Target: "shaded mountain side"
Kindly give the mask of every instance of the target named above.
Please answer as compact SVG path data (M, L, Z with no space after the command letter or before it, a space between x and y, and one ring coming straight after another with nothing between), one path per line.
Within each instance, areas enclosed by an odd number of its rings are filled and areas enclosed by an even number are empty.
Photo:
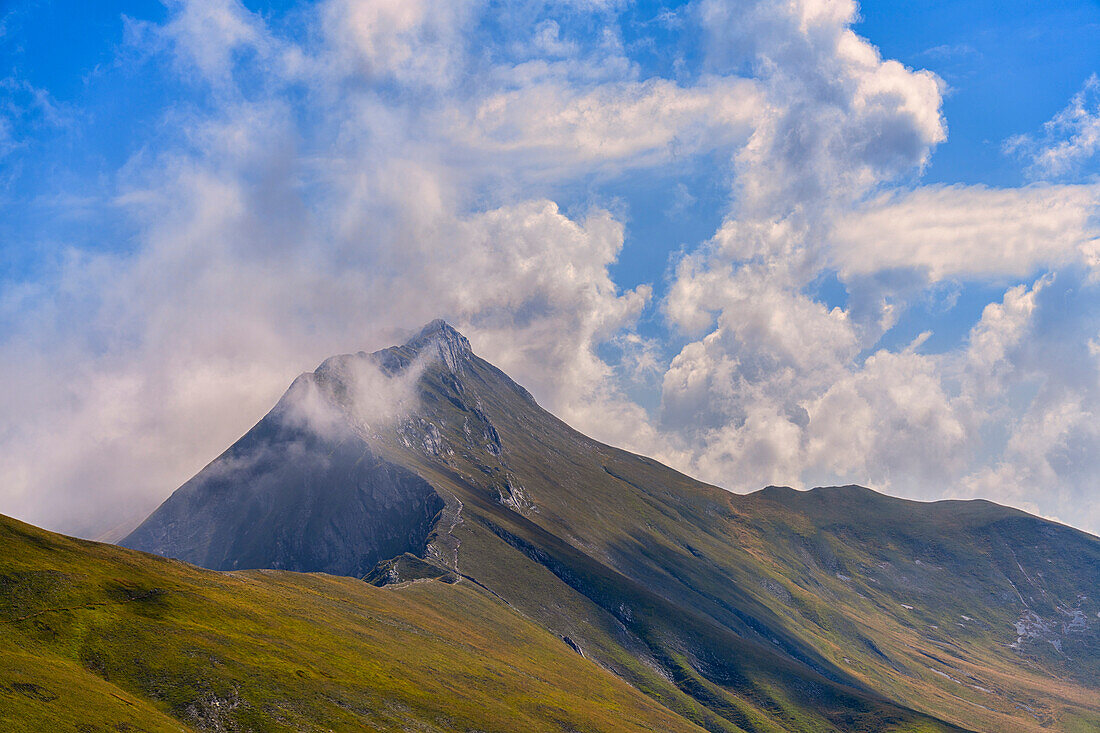
M742 498L700 483L652 460L597 443L540 408L528 392L471 351L465 337L438 321L401 347L332 358L306 379L336 412L324 415L322 435L331 435L333 422L384 465L416 475L443 505L425 526L415 513L385 520L390 535L422 537L422 546L404 548L431 567L445 569L492 593L671 710L710 731L785 731L942 729L946 726L914 710L975 730L1034 730L1100 723L1096 675L1098 652L1090 589L1097 587L1097 539L1033 517L1038 535L984 529L1016 521L1021 513L990 505L944 512L935 505L904 503L912 515L886 521L901 505L872 491L845 489L848 506L824 490L806 493L772 489ZM236 471L202 520L244 527L230 495L238 491L255 503L256 472ZM1051 628L1059 607L1068 612L1076 651L1060 659L1035 640ZM309 493L300 482L287 484L289 495L347 495L340 473L331 473ZM372 407L410 383L415 396L381 418ZM424 566L399 558L371 578L419 574ZM294 532L309 543L317 527L301 516ZM288 459L284 450L266 473L279 475ZM370 506L340 500L343 510L372 513ZM958 621L947 618L966 599ZM836 513L821 510L814 502L833 505Z
M267 568L364 576L381 561L408 552L422 553L435 520L445 504L432 487L414 472L379 458L363 439L348 431L321 434L288 414L288 405L315 375L306 375L291 388L283 402L227 451L179 489L159 509L119 544L181 559L208 568L221 570Z
M64 537L0 516L0 731L19 733L46 731L261 731L265 732L398 731L511 733L518 730L544 733L613 731L699 733L700 729L579 654L566 641L550 633L471 582L420 581L381 589L352 578L262 570L219 573L118 547Z

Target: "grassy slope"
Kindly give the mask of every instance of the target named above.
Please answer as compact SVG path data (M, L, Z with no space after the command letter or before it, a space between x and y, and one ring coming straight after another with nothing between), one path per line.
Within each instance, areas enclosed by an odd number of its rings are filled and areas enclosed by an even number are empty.
M892 731L945 730L951 727L891 702L821 658L795 635L786 634L788 646L820 664L815 672L776 650L772 638L757 635L734 613L715 614L697 599L673 591L663 578L631 568L618 557L637 557L646 545L619 553L639 526L661 527L646 538L651 545L676 532L697 532L700 518L669 512L667 500L653 501L611 476L603 466L621 458L644 461L649 480L675 478L661 490L676 499L717 496L728 503L730 494L696 483L660 465L596 444L537 408L528 396L490 365L476 358L464 371L458 388L439 363L431 368L422 383L422 416L433 424L453 452L426 456L415 436L382 449L393 462L413 467L443 493L462 501L462 521L449 533L460 541L459 568L555 632L578 641L587 654L680 714L712 731ZM537 509L507 507L497 498L509 483L532 497ZM484 447L483 421L492 420L503 443L502 461ZM767 607L742 594L758 614L768 614ZM718 592L738 593L732 585Z
M1049 619L1077 605L1094 618L1092 594L1100 582L1100 543L1095 538L988 503L920 504L893 500L864 490L803 493L773 490L742 498L698 483L655 462L598 444L537 409L492 366L477 359L463 378L465 393L455 393L447 379L427 375L425 411L457 453L441 460L395 447L393 457L466 502L465 545L461 554L465 569L554 630L572 629L606 665L686 715L694 703L744 727L873 729L881 710L860 720L813 710L813 700L799 699L797 679L776 677L773 658L757 667L745 661L763 653L746 645L730 659L659 659L665 650L700 638L679 628L684 613L713 623L693 655L735 647L723 631L785 651L846 688L874 690L911 707L977 730L1089 729L1100 722L1100 650L1093 626L1062 654L1036 641L1013 650L1014 623L1026 608L1038 609ZM665 624L625 620L602 596L630 604L634 590L615 584L619 574L656 593L676 620ZM454 407L477 399L503 443L503 463L494 466L458 429L469 416ZM533 560L598 609L596 614L561 610L566 590L513 581L539 572L523 565ZM470 525L506 526L539 549L513 558ZM676 682L673 692L632 670L620 653L624 644L635 657L655 657ZM535 507L517 512L487 503L509 480L522 488ZM586 588L578 565L590 561L604 569ZM724 728L705 715L691 718L717 731ZM859 709L863 704L850 698L837 708ZM724 716L723 704L738 708Z
M63 537L0 517L0 725L4 731L37 731L47 729L176 731L197 728L267 730L691 731L699 730L574 652L562 641L467 582L453 584L425 581L379 589L354 579L270 571L217 573L127 550Z
M943 502L928 504L891 499L854 487L840 487L804 493L772 488L740 500L744 522L756 531L753 542L758 564L772 573L774 605L821 648L871 685L915 706L937 710L987 730L1100 729L1100 638L1095 621L1080 630L1064 630L1074 611L1095 620L1100 607L1094 591L1100 584L1100 544L1095 537L986 502ZM1026 640L1016 648L1015 623L1027 608L1053 623L1061 649L1042 639Z

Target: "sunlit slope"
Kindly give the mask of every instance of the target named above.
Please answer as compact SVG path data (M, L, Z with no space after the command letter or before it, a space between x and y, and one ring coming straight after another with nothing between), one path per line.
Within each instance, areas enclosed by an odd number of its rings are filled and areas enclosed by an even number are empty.
M666 731L700 730L576 653L565 643L468 582L424 581L380 588L352 578L265 571L218 573L120 548L71 539L0 516L0 729L7 731L78 730L185 730Z
M987 731L1091 729L1100 714L1094 610L1100 540L1085 534L987 503L915 504L852 488L801 493L773 488L745 498L705 485L653 461L592 441L542 409L524 389L471 351L462 335L437 321L405 345L378 352L335 357L294 384L335 409L324 420L324 454L307 457L333 477L356 475L364 461L390 475L415 475L408 497L443 508L428 522L386 523L389 535L409 538L397 561L384 556L370 537L348 535L347 526L370 526L378 494L369 483L288 481L297 453L270 465L271 445L253 431L178 492L126 541L171 555L188 556L194 538L249 536L254 517L293 516L275 553L218 553L218 567L283 564L285 548L324 546L357 548L359 568L372 558L382 563L370 578L462 575L488 590L663 706L709 731L866 731L966 729ZM415 374L416 400L399 418L383 423L364 423L357 373L363 369L399 384ZM335 496L345 517L334 527L286 507L309 507L325 496ZM295 387L256 430L294 413ZM300 569L342 570L299 552ZM386 491L385 506L400 502L401 492ZM179 545L142 543L175 537ZM439 501L423 501L425 485Z
M874 687L915 706L940 711L986 730L1029 729L1100 730L1100 541L1097 537L984 501L920 503L898 500L851 485L804 492L770 488L739 500L740 519L759 573L754 584L772 598L772 605L820 649Z
M987 502L908 503L853 486L802 492L774 488L743 498L703 485L650 460L595 443L544 414L534 419L503 386L482 400L500 438L512 485L520 486L534 509L525 518L690 613L704 615L746 639L762 642L838 681L870 688L906 705L978 730L1100 729L1100 540L1088 534ZM469 471L466 476L478 483L484 471Z
M583 640L587 631L550 601L496 568L504 554L491 549L476 558L478 527L485 527L607 613L611 622L631 629L630 600L617 595L624 586L608 580L583 581L578 562L612 577L623 576L668 604L668 627L635 648L635 655L654 654L652 638L678 638L682 648L701 648L684 666L665 665L671 676L693 674L761 710L781 710L760 688L781 689L784 684L756 684L753 672L722 686L729 670L714 662L701 638L721 649L731 648L717 633L683 633L683 618L703 617L744 640L765 646L844 686L872 690L900 703L981 731L1100 728L1100 604L1100 539L988 502L909 503L855 487L799 492L773 488L744 498L701 484L654 461L594 442L536 406L527 393L489 364L472 355L457 383L443 369L425 374L419 420L438 427L443 449L433 454L398 444L390 455L466 501L466 514L479 520L460 525L453 534L470 536L459 556L468 571L555 629L570 629ZM697 700L711 699L690 685L680 685ZM588 642L598 649L602 642L592 634Z

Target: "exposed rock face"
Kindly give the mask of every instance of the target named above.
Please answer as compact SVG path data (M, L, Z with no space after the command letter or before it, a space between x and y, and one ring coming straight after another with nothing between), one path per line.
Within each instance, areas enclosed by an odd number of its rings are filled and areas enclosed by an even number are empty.
M388 585L426 580L437 580L449 583L456 583L459 577L456 573L448 569L426 561L412 554L407 553L380 563L363 580L380 587Z
M321 571L345 575L365 575L380 561L408 551L420 552L443 501L424 480L407 470L379 459L363 441L350 437L336 443L281 423L276 416L262 421L229 450L172 495L155 513L120 544L184 560L213 569L273 568L301 571Z
M472 353L469 341L461 334L440 318L426 325L417 336L410 340L405 346L417 353L428 351L430 356L437 354L452 374L457 375L461 374L463 364L470 359Z

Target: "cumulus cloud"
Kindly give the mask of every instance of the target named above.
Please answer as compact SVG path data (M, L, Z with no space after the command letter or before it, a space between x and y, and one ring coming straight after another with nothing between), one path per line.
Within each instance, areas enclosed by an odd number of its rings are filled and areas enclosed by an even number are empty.
M824 477L859 476L872 485L887 486L910 492L928 486L943 487L966 466L972 446L965 440L971 426L944 387L938 360L919 354L912 346L900 352L878 351L844 378L833 383L808 407L810 418L806 461L811 475L817 471Z
M984 309L980 319L970 332L964 358L969 371L975 373L979 384L974 385L975 390L991 384L999 371L1012 366L1011 353L1027 335L1041 292L1055 280L1051 274L1046 274L1029 287L1022 284L1009 289L1001 301L988 304Z
M1005 438L990 438L1007 417L1038 409L1042 398L1029 399L1028 385L1065 369L1064 356L1045 356L1033 333L1041 298L1055 280L1047 275L1032 284L1010 287L999 301L988 305L961 349L939 354L920 353L928 332L900 350L879 349L860 360L860 332L840 308L828 309L803 296L761 298L759 292L727 309L737 313L700 341L689 344L675 359L664 380L664 422L691 436L690 464L695 472L732 488L753 489L761 479L795 485L856 481L923 498L935 498L979 481L974 468L1003 454ZM1023 422L1014 441L1025 443ZM1079 353L1072 368L1084 369Z
M738 156L740 215L784 217L799 209L813 209L834 198L857 195L868 186L925 164L934 145L945 140L946 128L940 109L941 81L930 72L906 68L897 61L883 59L877 49L851 29L859 8L853 0L781 2L777 0L744 0L737 2L706 0L698 10L711 37L711 53L716 67L752 63L775 109Z
M810 468L853 468L853 462L820 445L826 436L814 434L811 409L826 414L830 386L835 394L867 385L870 375L908 369L914 377L920 372L915 355L878 354L860 365L859 353L873 343L872 333L841 307L828 307L806 294L805 288L828 261L823 243L833 217L877 184L922 167L946 131L940 111L940 82L932 74L883 59L876 49L850 29L856 15L855 2L762 2L704 2L699 10L712 35L713 64L751 63L756 67L770 110L735 159L736 206L713 239L680 260L663 310L671 323L685 332L706 334L677 354L664 380L661 425L676 434L692 433L696 447L692 468L724 486L747 488L763 479L797 483ZM879 409L894 400L891 390L878 390L867 411ZM871 460L874 447L867 441L853 448ZM928 419L916 417L914 432Z
M1097 468L1096 451L1100 446L1100 431L1096 426L1096 414L1087 407L1095 397L1094 393L1067 392L1050 401L1038 401L1014 427L1001 458L995 465L981 468L965 478L963 488L967 495L975 497L997 496L1000 500L1053 519L1094 529L1100 521L1100 515L1090 498Z
M112 208L129 218L132 248L71 247L44 276L5 288L1 302L0 413L23 418L0 427L0 510L47 526L90 536L139 519L264 414L295 377L335 353L382 348L432 318L445 317L469 337L475 349L528 387L543 404L594 437L648 453L730 489L851 480L923 498L979 493L1063 516L1088 493L1084 479L1100 451L1085 405L1097 402L1100 317L1088 303L1097 264L1096 189L1093 185L921 186L914 182L947 132L938 77L888 59L853 30L858 6L849 0L704 0L663 21L667 29L706 37L706 57L690 70L679 59L666 77L642 70L616 27L622 2L528 3L328 0L296 9L293 29L231 0L178 0L163 25L145 25L130 40L200 100L165 109L156 141L104 178ZM564 206L559 191L599 177L641 176L704 157L728 185L729 208L715 235L681 250L663 282L620 288L612 275L630 231L613 203ZM1000 288L961 344L936 353L927 334L895 347L881 339L930 284L973 281ZM357 376L368 426L409 409L409 386L369 372ZM1056 127L1084 150L1091 102L1084 96ZM830 305L813 285L830 272L848 292L846 301ZM638 334L654 303L664 317L659 336ZM1074 296L1074 318L1058 320Z

